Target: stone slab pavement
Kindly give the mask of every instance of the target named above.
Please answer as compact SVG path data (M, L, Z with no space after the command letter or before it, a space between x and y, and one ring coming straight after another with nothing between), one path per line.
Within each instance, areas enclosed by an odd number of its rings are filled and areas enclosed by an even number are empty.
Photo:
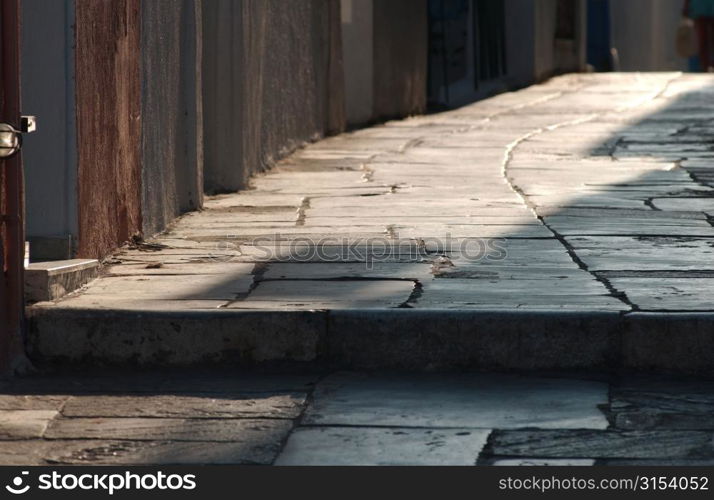
M30 349L36 360L94 360L119 363L180 364L228 359L233 362L328 361L347 369L371 367L358 353L374 346L374 335L360 342L361 334L381 328L379 352L411 352L380 363L382 367L450 366L528 368L531 358L552 359L550 368L615 367L712 372L714 367L714 345L711 313L714 309L714 145L714 76L674 73L570 74L515 92L507 93L448 112L415 117L336 136L309 145L253 179L251 189L209 198L204 210L183 215L163 234L123 248L105 262L102 278L59 302L35 304L30 311ZM430 321L439 321L437 340L428 329L412 333ZM497 334L507 343L498 353L491 347ZM549 352L576 352L571 362ZM506 331L492 331L494 317ZM671 332L681 332L674 346Z
M0 382L0 465L87 465L218 464L303 465L584 465L659 464L714 465L714 384L700 380L656 377L574 377L563 373L503 374L416 374L339 372L308 375L271 375L244 372L188 369L126 373L107 370L68 374L42 374Z

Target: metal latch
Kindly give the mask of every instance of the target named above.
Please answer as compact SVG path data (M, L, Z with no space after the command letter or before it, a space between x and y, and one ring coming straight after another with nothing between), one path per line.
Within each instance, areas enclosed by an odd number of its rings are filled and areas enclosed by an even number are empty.
M6 159L10 158L19 152L22 146L22 134L30 133L36 131L36 120L35 116L21 116L19 130L7 123L0 123L0 159Z

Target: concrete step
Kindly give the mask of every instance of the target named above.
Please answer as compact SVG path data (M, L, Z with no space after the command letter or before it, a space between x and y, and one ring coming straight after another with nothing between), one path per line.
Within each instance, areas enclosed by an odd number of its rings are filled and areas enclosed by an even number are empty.
M25 301L32 302L53 301L79 289L90 281L98 277L99 261L92 259L71 259L67 260L39 262L28 264L25 269Z
M61 364L71 367L80 364L98 364L156 366L212 365L279 367L314 369L487 370L579 370L615 373L626 371L645 371L714 375L714 313L644 313L537 311L478 311L402 309L307 311L256 311L234 310L198 311L141 311L56 308L40 304L29 309L29 353L37 364Z

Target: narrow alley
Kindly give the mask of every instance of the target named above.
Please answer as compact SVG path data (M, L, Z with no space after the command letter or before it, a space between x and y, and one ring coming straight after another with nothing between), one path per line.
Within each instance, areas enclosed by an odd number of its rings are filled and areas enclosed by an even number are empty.
M391 122L319 141L282 160L274 170L254 177L251 189L206 200L204 210L186 214L155 239L121 249L108 259L102 276L78 292L57 301L37 303L30 310L30 351L35 359L167 365L222 361L247 365L282 362L344 368L596 369L651 368L694 373L712 370L714 355L710 314L714 297L712 205L712 148L714 76L677 73L572 74L454 110Z
M714 452L714 0L0 0L0 467L0 482L10 494L96 496L234 497L255 484L266 499L300 492L375 496L392 479L402 495L443 496L445 491L473 491L489 498L600 493L604 496L707 491ZM322 467L323 466L487 466L419 469Z
M714 76L647 74L570 75L448 112L396 121L317 142L282 161L273 171L254 178L251 190L211 198L203 211L186 214L158 238L123 248L109 258L101 277L63 300L36 303L30 310L30 355L43 366L137 365L136 373L41 374L6 383L0 401L3 436L0 453L4 464L274 464L607 465L650 464L706 465L714 462L711 384L696 379L619 375L623 369L710 374L713 356L711 305L714 293L712 254L712 148ZM300 368L282 375L229 371L258 365L270 369ZM403 369L444 370L452 374L342 371ZM473 373L489 370L529 370L528 375ZM212 362L209 372L182 366Z

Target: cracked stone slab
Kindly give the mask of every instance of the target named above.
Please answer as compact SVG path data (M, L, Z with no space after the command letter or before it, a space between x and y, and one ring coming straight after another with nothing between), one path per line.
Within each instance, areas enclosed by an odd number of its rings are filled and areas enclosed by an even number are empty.
M712 467L714 464L714 459L689 459L685 458L677 459L672 459L661 458L657 459L600 459L596 461L596 465L603 466L612 466L629 467L633 466L652 467Z
M237 274L229 273L230 267L226 267L226 272L221 274L178 276L171 275L149 276L114 277L96 281L89 285L83 295L97 299L97 295L109 300L125 298L148 300L154 299L165 300L232 300L237 296L248 292L253 282L252 270L241 266ZM72 302L71 298L66 301Z
M595 459L567 459L569 458L557 459L529 458L516 458L514 459L497 459L490 462L489 465L498 466L591 466L595 465Z
M291 434L283 450L276 461L276 465L310 466L347 465L381 466L386 465L459 466L474 465L481 450L485 444L490 431L469 429L432 429L351 427L301 427Z
M227 299L215 300L167 300L159 298L149 299L115 298L92 295L76 295L58 303L39 303L43 305L48 304L58 309L67 306L74 310L105 311L114 312L119 311L139 313L150 312L187 311L210 311L217 310L225 306L231 300Z
M556 217L546 217L547 224L558 233L565 236L580 235L613 235L634 236L638 235L675 236L691 236L714 237L714 229L708 222L701 220L673 220L668 224L666 220L660 219L646 219L624 218L609 221L595 220L590 221L581 217L576 218Z
M113 265L108 267L104 270L107 274L116 276L137 275L183 275L198 276L215 274L235 276L240 276L244 278L248 278L254 270L255 265L252 263L243 263L221 262L217 258L216 262L198 263L188 263L182 264L178 263L142 264L128 264Z
M438 292L450 294L450 300L461 301L471 299L477 302L480 298L494 294L511 294L515 296L542 295L571 295L594 296L609 294L604 285L586 272L582 272L582 276L565 279L542 282L542 280L524 278L507 280L487 279L476 282L470 279L459 279L455 277L448 279L437 280L424 286L425 295Z
M56 411L60 409L69 396L61 395L26 394L0 394L0 412L9 410L13 411L20 410L43 410Z
M391 188L395 193L383 196L339 197L316 198L311 200L308 214L336 217L349 217L351 208L358 207L363 210L366 216L391 215L398 217L414 217L422 212L407 211L411 208L422 210L425 216L461 217L466 216L524 218L532 217L515 193L503 191L507 186L500 186L497 196L475 191L470 185L465 183L459 186L438 185L426 187L429 175L424 175L424 183L394 184ZM462 174L453 177L454 182L463 181ZM394 213L380 212L380 208L394 209ZM438 165L431 165L430 169L438 168ZM501 179L494 179L495 182L503 183Z
M147 395L141 396L129 395L117 396L101 395L71 396L63 407L62 414L66 417L116 417L139 418L147 417L158 418L279 418L292 419L299 416L305 403L306 393L268 394L228 394L180 395Z
M502 280L493 279L489 280L455 279L440 279L423 283L420 296L414 300L414 307L423 308L460 309L509 307L522 308L565 309L572 308L606 310L630 310L629 306L611 295L603 284L583 272L585 279L566 279L549 281L524 279Z
M614 288L626 294L630 301L638 305L641 310L653 310L710 311L714 306L714 278L684 277L670 277L664 278L656 276L651 277L639 277L613 278L609 280Z
M207 221L192 221L183 223L181 232L172 232L171 234L175 236L187 235L188 238L192 235L205 235L218 234L228 240L234 234L239 234L256 232L264 230L281 231L288 231L296 226L296 217L294 213L290 220L284 221L271 220L259 221L229 220L224 220L218 219L210 221L211 230L206 230Z
M260 209L270 210L277 206L281 207L290 206L296 208L301 205L302 197L298 195L285 195L259 191L255 190L248 190L239 197L233 195L227 194L212 196L207 197L204 202L204 209L209 210L236 210L240 211Z
M368 223L374 222L402 226L416 225L420 227L429 227L441 224L447 228L456 225L471 225L479 227L488 226L518 226L543 226L538 220L526 213L519 217L506 215L498 216L489 214L481 215L477 209L473 208L466 214L453 207L445 208L451 212L445 215L442 209L431 212L418 206L412 207L401 207L404 213L396 216L390 206L389 213L385 214L383 207L375 206L373 214L363 211L360 215L360 219ZM353 223L353 215L344 215L340 217L332 215L331 211L315 210L308 210L306 220L317 226L338 226L347 223Z
M58 410L2 410L0 413L0 440L13 440L22 439L39 438L43 436L48 425L58 414Z
M710 213L714 213L714 198L710 197L682 197L678 198L674 197L668 197L664 198L655 198L652 200L652 204L659 209L665 211L686 211Z
M714 459L714 445L711 432L703 431L608 431L579 429L581 430L499 430L492 433L484 453L488 457L518 457L606 459L610 458L635 459Z
M488 281L493 280L524 280L528 281L541 280L558 282L563 281L575 281L588 283L594 279L591 274L575 266L558 266L554 265L534 266L507 265L509 264L481 266L477 264L471 265L465 264L451 265L455 262L443 264L437 260L431 265L434 277L441 279L475 279Z
M597 406L607 401L607 385L598 382L511 376L480 375L388 377L348 375L334 375L317 385L313 403L307 410L304 423L318 425L372 425L414 427L455 427L488 429L493 427L582 428L601 429L607 427L607 420Z
M454 243L452 252L444 252L444 257L448 258L457 269L466 270L488 270L490 266L500 266L521 267L525 270L529 268L552 268L559 267L565 270L577 270L578 267L564 248L550 251L541 251L534 249L529 253L516 245L510 245L514 241L521 242L517 240L509 240L497 250L483 250L483 243L462 249ZM436 261L437 257L433 255L432 260ZM440 245L445 249L447 245Z
M267 308L276 309L285 308L308 309L351 308L392 308L400 306L408 300L415 286L414 281L404 280L378 280L369 279L354 281L295 281L285 280L261 282L250 294L245 300L231 304L228 308Z
M205 224L215 222L253 222L257 223L266 222L295 222L297 206L284 205L286 206L275 206L257 207L247 206L225 207L216 207L206 212L190 212L182 216L182 224L195 225L201 223Z
M369 279L367 278L406 280L423 280L432 278L431 266L429 262L420 263L374 262L372 263L269 263L260 276L260 280L318 280L341 279Z
M441 237L445 239L448 237L459 238L552 238L552 232L545 227L530 224L524 225L488 225L466 224L430 224L420 223L409 226L396 224L393 228L400 238L426 238Z
M284 227L268 226L246 228L242 230L221 228L212 227L182 232L171 233L171 237L178 237L201 242L213 242L220 256L223 247L228 244L241 245L268 246L270 242L279 241L309 244L328 242L335 244L339 242L359 240L375 240L384 239L384 226L350 221L350 225L336 226L294 225ZM209 247L208 254L213 256L213 251ZM339 239L334 238L335 234L339 235Z
M660 219L664 219L665 223L672 224L677 223L674 221L685 219L706 220L706 215L702 213L685 211L686 212L670 212L658 211L644 208L636 210L622 209L594 208L570 208L566 209L546 208L539 210L539 214L543 217L596 218L613 218ZM587 220L582 223L587 225Z
M52 465L178 465L271 464L280 450L282 435L245 434L230 442L131 441L121 440L46 440L0 441L0 465L7 466Z
M591 271L637 270L714 270L714 239L708 238L675 237L585 236L574 236L568 238L568 242L573 246L578 257L583 260Z
M639 381L635 380L611 388L610 419L616 428L627 430L714 430L714 383L702 381L653 380Z
M636 209L644 209L646 206L644 202L645 194L642 199L628 199L612 196L599 195L581 196L576 193L560 193L562 194L544 195L533 195L528 198L539 210L543 207L548 208L558 207L563 208L603 208Z
M157 441L207 441L226 442L252 440L282 441L292 427L292 421L283 419L201 419L157 418L60 418L52 421L43 436L47 439L87 439Z
M434 253L450 253L449 258L461 257L466 263L483 264L507 264L509 260L525 265L525 260L531 258L530 265L536 266L543 261L550 261L568 265L574 265L565 248L552 234L546 238L486 238L464 238L440 236L422 239L424 248Z

